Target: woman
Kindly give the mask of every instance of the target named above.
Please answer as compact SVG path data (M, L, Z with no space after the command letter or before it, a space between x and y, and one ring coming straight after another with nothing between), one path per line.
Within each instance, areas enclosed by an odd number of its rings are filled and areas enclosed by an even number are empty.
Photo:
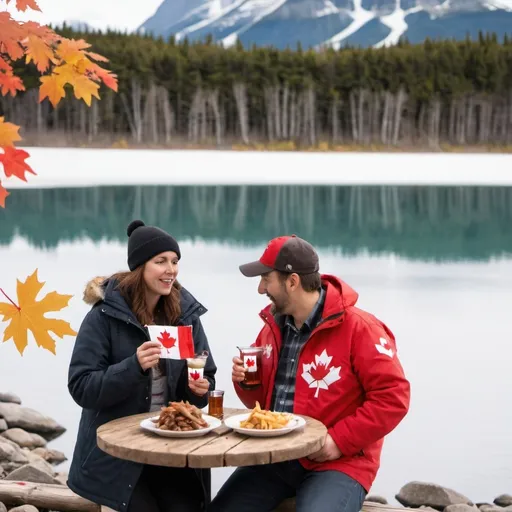
M189 379L185 360L160 359L159 343L150 342L146 325L192 325L195 353L210 351L200 318L207 310L176 281L181 251L175 239L159 228L144 225L143 221L135 220L128 227L128 272L116 274L101 284L90 282L83 299L94 305L80 327L70 364L68 387L73 398L83 409L68 482L69 487L76 493L94 502L124 512L192 512L204 510L210 499L210 471L185 468L171 468L139 464L110 456L97 447L96 431L99 426L117 418L159 409L170 401L188 401L200 408L206 406L208 390L215 388L216 366L210 354L204 372L205 378L195 381Z

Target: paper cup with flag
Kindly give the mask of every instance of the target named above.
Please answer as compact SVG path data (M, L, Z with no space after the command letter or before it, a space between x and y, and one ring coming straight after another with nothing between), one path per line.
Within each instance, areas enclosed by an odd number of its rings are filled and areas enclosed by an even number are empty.
M208 351L204 351L200 354L197 354L192 357L187 359L188 374L190 379L194 380L198 380L203 378L204 374L204 369L208 356Z
M182 360L190 358L194 356L194 349L192 333L192 326L173 326L152 325L147 326L151 341L159 342L161 345L161 358Z

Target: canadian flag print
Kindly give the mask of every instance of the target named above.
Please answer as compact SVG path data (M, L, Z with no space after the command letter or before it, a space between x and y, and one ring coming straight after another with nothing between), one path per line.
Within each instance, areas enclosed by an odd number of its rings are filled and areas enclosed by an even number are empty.
M254 355L244 355L243 361L244 363L245 370L248 372L256 372L257 370L257 357Z
M204 372L204 368L190 368L189 366L188 370L189 378L192 380L198 380L203 378Z
M147 327L151 341L159 342L161 346L160 358L180 360L194 357L194 349L192 333L192 326L168 326L152 325Z
M318 398L321 389L328 390L330 385L340 379L341 366L337 367L331 367L332 356L328 355L325 349L320 355L315 355L315 358L313 362L308 364L303 364L303 369L302 376L309 386L309 388L315 389L314 397Z
M383 337L380 337L379 342L378 344L374 344L378 352L391 358L393 358L394 352L392 348L388 348L388 343L389 343L387 339Z

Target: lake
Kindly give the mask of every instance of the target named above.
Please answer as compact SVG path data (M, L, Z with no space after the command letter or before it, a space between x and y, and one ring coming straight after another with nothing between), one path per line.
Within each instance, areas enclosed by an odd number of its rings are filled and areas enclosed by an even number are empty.
M359 306L378 316L394 331L401 360L412 386L411 412L385 443L380 472L371 492L386 496L391 502L401 486L412 480L428 481L451 487L476 501L492 501L499 493L509 492L512 479L512 445L510 441L512 372L511 320L512 294L512 187L486 186L229 186L152 186L22 189L13 190L6 210L0 210L0 286L15 296L16 278L23 280L38 267L40 280L45 281L44 293L54 290L75 296L61 315L77 330L88 308L81 300L84 284L94 276L108 274L126 268L126 226L135 217L168 230L179 240L182 250L179 280L210 310L202 319L218 365L217 388L226 390L226 406L240 406L230 381L231 359L238 345L252 342L262 325L258 313L267 301L257 294L257 280L242 277L237 265L259 257L268 240L277 235L294 233L311 241L319 251L322 272L339 275L360 293ZM13 390L28 405L56 419L69 430L50 445L71 457L80 411L67 392L67 369L75 339L57 340L57 356L38 348L32 340L22 358L10 342L0 346L0 390ZM214 492L232 469L213 470Z

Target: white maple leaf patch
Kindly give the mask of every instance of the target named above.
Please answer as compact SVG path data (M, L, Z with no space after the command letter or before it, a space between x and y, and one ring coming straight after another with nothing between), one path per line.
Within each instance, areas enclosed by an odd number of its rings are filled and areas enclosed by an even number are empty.
M375 346L377 350L380 354L386 355L391 358L393 357L394 353L393 349L391 348L387 348L388 342L388 340L383 337L380 337L379 342L380 343L375 344Z
M303 371L302 376L308 384L310 388L316 388L314 397L317 398L321 389L328 390L329 386L340 379L341 366L337 367L329 367L333 357L328 355L325 349L320 355L315 355L315 361L309 364L303 364Z
M264 348L264 353L267 358L267 359L271 357L272 349L273 348L271 344L266 344Z

